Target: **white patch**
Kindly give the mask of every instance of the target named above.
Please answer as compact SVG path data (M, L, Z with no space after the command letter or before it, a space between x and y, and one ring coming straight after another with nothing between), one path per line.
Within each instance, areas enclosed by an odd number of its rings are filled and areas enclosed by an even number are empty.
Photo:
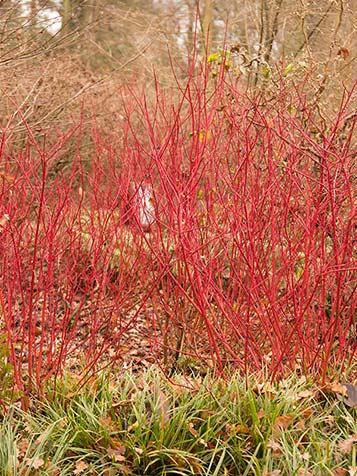
M146 186L140 185L136 191L136 195L138 215L138 220L140 225L145 231L149 230L151 226L156 220L154 203L153 194L151 188Z

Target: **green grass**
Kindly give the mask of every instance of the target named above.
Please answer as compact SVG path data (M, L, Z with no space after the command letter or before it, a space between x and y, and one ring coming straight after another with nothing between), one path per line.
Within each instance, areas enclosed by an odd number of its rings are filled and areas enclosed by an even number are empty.
M175 376L169 381L153 368L140 375L127 374L116 377L103 375L79 388L75 377L68 374L56 388L56 393L49 385L45 401L32 400L29 412L25 413L14 405L2 421L0 428L0 476L75 475L144 475L265 476L294 475L319 476L354 474L353 467L357 466L357 444L352 437L357 434L356 409L348 407L332 393L326 394L312 382L293 376L275 385L258 383L255 377L248 378L249 384L237 374L226 381L209 376L202 378Z

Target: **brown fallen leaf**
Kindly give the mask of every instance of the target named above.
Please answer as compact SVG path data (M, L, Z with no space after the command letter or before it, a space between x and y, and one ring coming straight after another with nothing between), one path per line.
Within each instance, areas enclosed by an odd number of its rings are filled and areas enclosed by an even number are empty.
M341 383L337 382L330 382L332 383L327 383L321 390L327 393L332 393L334 394L346 396L346 388Z
M337 398L341 401L343 401L347 406L352 407L356 407L357 405L357 386L354 385L349 383L343 383L342 386L345 389L345 393L341 395L337 393Z
M347 470L346 470L342 468L335 468L333 471L334 476L347 476Z
M276 440L272 440L271 438L267 444L267 448L272 450L273 457L274 456L279 456L283 453L283 449L281 445Z
M46 467L47 475L50 476L60 476L60 467L56 465L52 464L50 464L50 465L47 469Z
M297 475L302 476L312 476L312 472L308 470L305 468L299 468L297 472Z
M344 440L339 443L338 448L341 454L343 454L343 455L351 453L353 448L354 444L357 443L357 435L354 435Z
M300 419L302 420L298 420L295 425L295 428L300 430L304 430L306 425L304 420Z
M225 427L226 432L230 434L232 433L245 434L249 434L250 432L250 431L249 427L243 424L239 424L235 425L231 424L227 424Z
M301 413L303 417L303 418L308 419L313 415L314 411L312 408L306 408L308 409L304 409Z
M0 171L0 178L4 181L5 181L11 185L14 181L14 177L8 174L3 171Z
M22 438L18 443L18 456L22 459L26 454L28 450L29 444L29 440L26 438Z
M314 396L315 394L315 392L311 390L303 390L297 394L297 400L301 400L309 398Z
M75 465L75 469L73 471L74 474L80 474L87 469L88 465L85 461L81 460L79 461L77 461Z
M113 420L110 416L104 416L99 419L99 421L100 425L107 429L109 429L115 426L115 422Z
M286 430L291 423L293 419L293 416L291 415L281 415L283 416L278 416L275 420L273 427L273 432L278 433L279 433Z
M243 424L238 424L236 425L235 426L235 431L240 434L249 434L250 432L250 431L249 427Z
M126 459L124 455L125 451L125 448L120 448L116 449L112 448L108 448L107 452L109 456L110 456L117 462L124 462Z
M350 53L348 49L344 47L341 47L337 52L337 56L339 56L344 60L345 60L349 57Z
M199 436L197 431L194 427L193 423L191 422L189 422L187 426L188 431L195 437Z
M127 431L130 432L133 430L134 430L139 427L139 425L138 421L135 421L133 424L128 426Z
M32 462L31 466L35 469L39 469L44 464L44 460L41 458L34 458L32 461Z
M5 227L5 225L9 222L10 218L8 214L4 214L1 218L0 216L0 230Z
M122 441L121 441L116 438L112 437L110 443L111 447L115 449L119 449L124 452L121 454L124 454L126 449L122 444Z

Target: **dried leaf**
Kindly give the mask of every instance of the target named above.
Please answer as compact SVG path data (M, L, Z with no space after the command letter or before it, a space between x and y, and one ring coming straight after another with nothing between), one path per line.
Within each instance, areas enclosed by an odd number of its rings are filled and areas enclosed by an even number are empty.
M199 436L197 431L194 427L193 423L191 422L189 422L187 426L188 427L188 431L195 437Z
M352 452L353 446L356 442L357 444L357 435L353 435L345 440L341 441L338 446L340 453L346 455L344 454L348 454Z
M300 420L296 422L295 427L296 429L303 430L305 429L305 422L304 420Z
M278 416L275 421L273 427L273 431L276 432L281 432L286 430L291 423L293 419L293 416L291 415L285 415L281 416Z
M343 58L343 60L346 60L349 56L350 53L348 49L343 47L341 48L337 51L337 55Z
M163 391L159 390L157 396L157 408L160 415L161 420L163 427L170 419L170 403L168 398Z
M274 440L269 440L269 441L267 444L267 448L271 449L272 451L273 456L280 456L283 452L282 446L276 441Z
M32 461L32 462L31 466L35 469L37 469L44 465L44 460L41 458L34 458Z
M238 425L234 425L234 430L235 428L236 433L243 434L249 434L250 432L249 427L243 424L236 424Z
M47 472L47 476L59 476L60 474L60 470L59 466L51 464L47 469L46 467Z
M138 428L139 424L137 420L136 422L134 422L131 426L130 424L127 430L129 432L137 428Z
M29 440L26 438L22 438L18 443L18 456L21 458L23 458L26 454L28 450L29 444Z
M302 476L312 476L312 472L307 470L306 468L299 468L297 472L297 475Z
M5 173L4 171L0 171L0 178L4 181L5 181L11 185L14 181L14 177L10 175Z
M5 227L5 225L9 222L10 218L8 214L4 214L1 218L0 216L0 229Z
M306 409L305 409L301 412L302 416L306 419L310 418L313 414L314 412L312 408L308 408Z
M357 476L357 466L350 466L348 470L348 475L351 476Z
M125 447L124 450L124 454L122 448L116 449L112 448L108 448L107 453L108 451L108 455L112 457L116 462L124 462L126 459L124 455L125 451Z
M109 429L113 427L114 423L111 417L109 416L104 416L106 417L101 417L99 420L100 425L107 429Z
M260 384L257 384L254 388L253 386L253 391L257 394L262 394L273 397L274 396L278 393L276 388L270 383L264 383Z
M342 386L345 390L345 392L342 396L339 394L337 394L337 398L341 401L343 401L347 406L352 407L356 407L357 405L357 386L347 383L343 383Z
M333 470L333 472L334 476L347 476L347 470L346 470L342 468L337 468Z
M257 418L260 419L264 418L265 416L265 412L263 408L261 408L257 413Z
M339 395L346 396L346 388L341 383L337 382L333 382L326 384L326 385L322 390L328 393L333 393Z
M115 438L111 438L111 447L115 449L121 450L123 455L125 452L126 448L123 446L121 441Z
M25 461L26 465L34 469L39 469L44 464L44 460L41 458L26 458Z
M300 400L309 398L313 396L314 396L315 392L311 390L303 390L297 394L297 400Z
M79 461L77 461L75 465L75 469L73 471L74 474L80 474L87 469L88 465L85 461L81 460Z

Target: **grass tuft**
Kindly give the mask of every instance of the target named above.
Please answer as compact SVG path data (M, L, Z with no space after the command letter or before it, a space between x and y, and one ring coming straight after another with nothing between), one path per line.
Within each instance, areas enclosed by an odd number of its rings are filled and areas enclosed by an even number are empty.
M1 426L0 463L1 475L29 474L62 476L69 474L96 475L205 475L210 476L239 475L249 476L274 475L335 475L337 469L346 471L356 465L356 408L349 408L333 394L328 394L313 382L294 375L275 384L260 381L253 376L243 380L239 374L235 374L225 381L209 373L203 378L174 375L169 382L156 368L150 368L142 375L126 374L117 378L101 375L79 388L77 379L67 376L54 395L49 385L47 400L40 402L33 399L28 414L15 407Z

